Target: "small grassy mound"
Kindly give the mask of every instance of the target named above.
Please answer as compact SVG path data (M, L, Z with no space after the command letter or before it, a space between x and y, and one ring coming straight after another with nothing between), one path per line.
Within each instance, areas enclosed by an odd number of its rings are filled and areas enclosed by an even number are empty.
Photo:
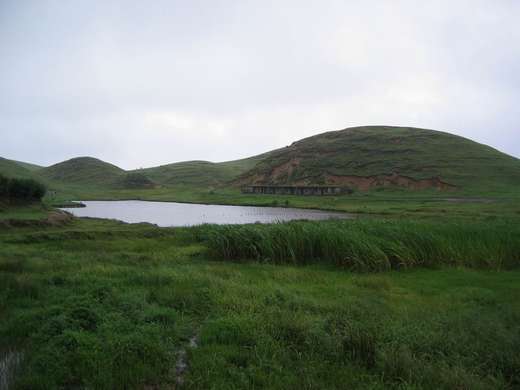
M85 185L104 186L111 185L118 180L126 172L120 168L95 158L87 157L81 157L68 160L40 170L37 174L45 179L65 183L68 185Z

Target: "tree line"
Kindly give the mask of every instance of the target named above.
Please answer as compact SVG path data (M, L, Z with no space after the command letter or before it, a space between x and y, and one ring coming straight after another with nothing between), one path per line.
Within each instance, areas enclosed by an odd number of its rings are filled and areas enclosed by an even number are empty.
M12 200L29 201L41 200L46 192L46 187L41 183L32 179L9 178L0 174L0 198Z

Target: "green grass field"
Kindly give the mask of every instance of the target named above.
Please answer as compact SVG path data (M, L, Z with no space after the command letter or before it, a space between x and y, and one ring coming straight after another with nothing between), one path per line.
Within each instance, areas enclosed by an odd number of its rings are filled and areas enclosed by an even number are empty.
M11 362L3 366L19 389L73 388L171 388L182 376L183 388L204 389L268 388L273 389L349 388L510 389L520 386L520 274L518 270L518 248L499 238L511 225L497 223L469 227L452 225L444 240L451 250L433 252L441 256L457 253L472 257L483 250L482 259L498 258L506 248L517 260L506 267L496 267L496 263L436 261L417 262L414 267L375 273L355 272L322 256L309 257L308 265L285 265L264 257L252 261L251 256L234 256L232 261L214 247L214 241L229 239L228 227L207 227L170 229L86 219L76 220L63 227L2 229L0 237L0 361ZM340 236L366 235L371 228L386 231L386 235L410 232L412 222L390 222L390 228L381 227L384 221L357 222ZM432 236L421 239L422 234L432 228L432 221L416 221L417 235L398 241L402 247L422 245L436 235L444 235L434 226ZM334 224L302 224L298 243L313 242L317 229L333 228ZM244 236L259 233L255 230L288 229L293 225L262 226L230 228L249 231ZM188 368L179 375L177 368L180 351L185 351ZM466 244L466 239L476 231L481 247ZM244 242L234 242L229 245L239 250ZM296 258L308 258L306 248ZM419 258L419 252L409 251L409 256Z
M10 205L8 206L0 204L0 221L5 220L13 219L20 220L40 220L46 218L49 211L46 207L41 207L43 206L39 204L23 205L15 205L17 206Z
M128 172L92 157L75 159L46 168L0 158L0 175L39 179L50 188L42 203L24 204L0 201L0 389L12 384L15 389L376 389L520 389L520 160L463 138L427 130L378 126L325 133L256 157L223 163L193 161ZM314 208L350 212L357 218L345 221L297 222L270 225L206 226L187 228L159 228L146 224L128 224L94 219L73 219L52 209L73 200L112 200L131 199L217 204ZM396 187L374 188L344 196L282 196L241 194L238 184L255 181L273 183L323 182L331 175L381 175L396 171L416 179L438 176L457 187L445 192L429 188L417 191Z

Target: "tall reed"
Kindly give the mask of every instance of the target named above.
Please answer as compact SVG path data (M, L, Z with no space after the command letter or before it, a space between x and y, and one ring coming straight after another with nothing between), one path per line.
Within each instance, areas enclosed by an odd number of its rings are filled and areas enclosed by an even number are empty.
M378 271L423 266L450 265L494 269L513 268L520 265L520 227L512 221L493 221L484 223L381 220L349 220L347 221L292 222L264 225L208 225L198 228L197 237L206 242L212 255L216 258L238 260L252 259L265 262L303 264L314 262L330 263L360 271Z

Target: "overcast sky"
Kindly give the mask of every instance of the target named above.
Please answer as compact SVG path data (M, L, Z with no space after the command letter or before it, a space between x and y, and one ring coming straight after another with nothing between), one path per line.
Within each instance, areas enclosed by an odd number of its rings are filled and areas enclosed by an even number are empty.
M520 1L479 0L457 1L347 1L262 0L150 1L0 0L0 156L48 165L76 156L94 156L128 169L196 159L223 161L254 155L324 131L369 124L405 125L449 131L489 145L520 158Z

